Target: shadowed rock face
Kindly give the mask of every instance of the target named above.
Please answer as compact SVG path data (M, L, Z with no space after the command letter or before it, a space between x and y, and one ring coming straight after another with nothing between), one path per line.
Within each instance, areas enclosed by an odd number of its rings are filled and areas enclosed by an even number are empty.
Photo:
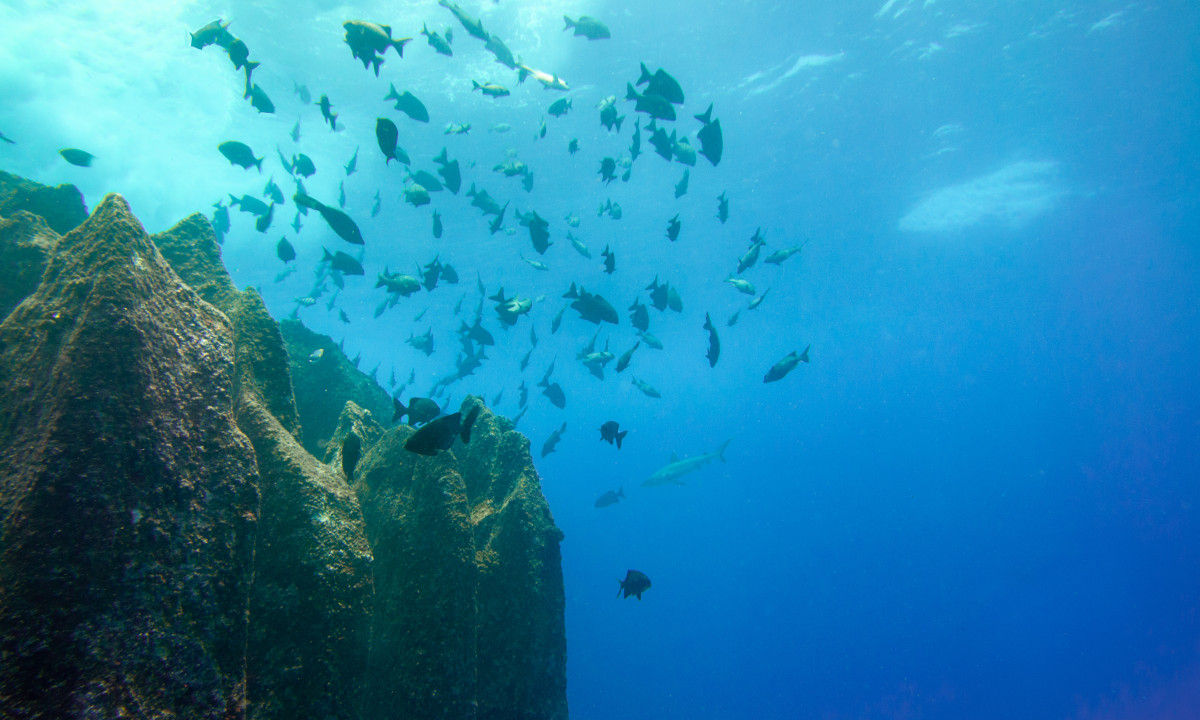
M389 396L348 362L332 342L296 324L282 335L254 290L238 291L225 273L211 228L199 214L150 239L119 196L108 196L85 223L61 238L39 216L0 213L0 257L13 258L16 282L3 298L15 306L0 326L0 718L154 717L159 718L496 718L565 719L565 648L559 542L523 437L484 409L470 442L430 459L402 449L411 428L382 429L373 413L390 420ZM315 347L325 347L339 384L288 357L283 340L303 342L302 364ZM322 463L299 440L330 437ZM0 174L0 197L24 180Z
M74 185L67 184L50 187L0 171L0 216L11 216L21 209L43 218L48 226L60 235L65 234L87 219L88 215L81 193Z

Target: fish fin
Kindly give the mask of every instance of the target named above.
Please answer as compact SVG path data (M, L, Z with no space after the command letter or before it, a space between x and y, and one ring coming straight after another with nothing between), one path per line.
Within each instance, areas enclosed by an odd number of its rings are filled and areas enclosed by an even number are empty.
M721 462L725 462L725 458L724 453L727 447L731 441L731 439L726 439L718 449L718 458Z
M638 86L649 83L652 79L652 75L643 61L640 65L640 70L641 74L636 84Z
M811 345L805 347L805 349L801 355L799 359L803 362L808 363L810 362L808 352L811 346Z
M616 434L616 446L618 450L621 448L623 439L627 434L629 430L625 430L620 432Z
M528 68L523 65L518 65L518 82L523 83L530 73Z
M407 43L411 41L411 38L404 38L392 41L392 46L400 57L403 58L403 53L404 47Z
M615 123L616 130L618 134L620 132L622 123L626 116L623 115L616 118Z
M637 100L639 96L632 83L627 83L626 100Z
M564 15L563 17L565 24L563 29L564 31L575 27L576 23L569 18L568 16Z
M694 116L695 119L706 125L710 124L713 106L710 102L710 104L705 112Z

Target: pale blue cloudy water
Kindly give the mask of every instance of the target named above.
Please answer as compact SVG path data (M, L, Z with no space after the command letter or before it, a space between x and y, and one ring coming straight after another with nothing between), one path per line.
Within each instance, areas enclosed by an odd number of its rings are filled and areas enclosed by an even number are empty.
M311 212L294 232L294 184L277 157L306 153L318 168L306 191L333 206L344 183L346 210L363 228L365 277L347 279L331 310L332 287L298 317L339 341L382 381L417 377L403 395L424 394L455 368L460 322L474 320L477 275L488 290L533 299L533 310L506 331L485 300L482 321L497 341L476 373L447 387L445 403L477 393L512 418L524 381L530 404L518 427L529 436L555 520L564 531L569 701L574 718L909 718L957 720L1183 718L1200 717L1200 585L1198 315L1200 20L1189 2L861 2L461 2L526 63L569 82L565 95L516 78L437 3L0 2L0 98L0 168L46 183L75 182L93 207L108 192L121 192L152 233L233 194L260 195L271 177L288 196L265 235L235 209L223 254L237 284L258 286L277 319L311 293L322 248L357 253ZM724 158L690 167L687 195L673 197L686 166L655 155L643 115L623 98L641 63L675 76L687 96L676 121L659 123L696 143L697 115L711 103L724 131ZM379 153L375 118L393 119L415 170L431 170L442 147L462 165L464 193L472 182L511 207L499 234L463 194L437 193L426 207L404 204L405 170ZM626 310L656 277L679 289L683 312L650 310L650 330L665 348L638 347L627 370L594 378L576 357L594 336L617 357L639 340ZM277 112L260 115L242 97L242 77L220 48L192 49L187 33L220 16L245 44ZM351 18L386 23L410 41L402 59L389 51L378 78L352 57L340 26ZM463 281L416 294L374 318L384 294L373 281L385 269L412 273L436 257L455 266ZM770 251L805 245L780 266L760 262L742 273L765 298L758 309L726 282L759 227ZM596 327L568 308L557 334L550 331L572 281L610 300L621 323ZM712 452L728 439L726 456L663 488L641 483L672 458ZM639 118L643 142L628 181L600 182L601 158L625 159ZM432 117L426 126L403 116L383 100L390 83L421 98ZM215 149L224 140L242 140L264 159L262 173L231 166ZM539 256L515 215L533 210L550 222L551 248ZM563 14L600 18L613 37L592 41L563 31ZM775 361L811 345L811 361L772 385L762 378ZM633 567L653 580L642 600L616 598L617 580ZM335 133L293 88L329 95L342 127ZM491 169L513 156L533 171L533 190ZM567 407L556 409L536 386L551 361ZM418 31L453 29L453 58L436 54ZM612 94L623 120L619 133L601 127L597 104ZM274 245L285 235L297 247L296 271L284 278ZM600 440L598 427L611 419L630 431L620 450ZM71 167L56 154L70 146L98 156L92 168ZM716 367L707 362L706 313L722 340ZM431 328L436 345L429 358L402 341ZM494 100L472 90L472 80L505 84L512 95ZM556 452L538 458L544 440L566 421ZM599 510L595 498L620 486L626 498ZM563 118L545 114L560 96L573 102ZM620 220L596 214L608 199L622 206ZM718 194L729 197L729 222L716 220ZM572 250L568 230L590 247L591 260ZM650 382L663 397L647 398L630 378ZM664 231L677 213L683 229L673 244ZM435 208L446 226L441 240L430 233ZM613 250L616 270L606 275L599 252ZM444 134L448 123L471 123L468 135ZM533 327L540 341L521 371ZM342 169L357 148L357 173Z

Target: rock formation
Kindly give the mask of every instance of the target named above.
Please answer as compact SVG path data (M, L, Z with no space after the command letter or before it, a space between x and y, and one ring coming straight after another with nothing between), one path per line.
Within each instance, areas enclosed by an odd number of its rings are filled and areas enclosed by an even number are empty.
M282 334L255 291L237 291L220 262L219 248L206 219L196 214L151 239L119 196L108 196L84 223L72 222L73 188L46 188L0 172L0 253L15 280L0 292L0 603L0 718L158 717L163 718L565 718L565 648L559 540L523 439L507 421L482 411L471 443L429 459L402 450L409 427L384 428L391 411L389 397L348 361L332 341L287 322ZM331 365L308 362L317 346Z

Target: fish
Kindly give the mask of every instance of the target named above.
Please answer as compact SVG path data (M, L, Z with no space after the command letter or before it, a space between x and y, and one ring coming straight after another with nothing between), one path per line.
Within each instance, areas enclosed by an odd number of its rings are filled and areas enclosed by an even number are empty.
M298 234L302 226L300 219L300 214L301 213L297 212L292 223L292 229Z
M485 50L491 52L495 57L497 62L511 69L516 69L517 65L517 61L508 47L498 36L491 34L485 44Z
M509 204L507 201L499 212L489 224L489 228L490 234L494 235L503 228L504 217Z
M580 150L579 142L577 138L572 138L568 144L568 151L571 156L575 154Z
M678 213L668 222L667 237L670 241L675 242L678 238L681 228L681 222Z
M635 112L641 112L649 115L654 118L673 121L677 118L674 106L663 97L649 93L642 94L637 92L632 83L627 83L627 87L625 99L629 101L636 101Z
M532 308L532 300L518 297L517 296L498 304L495 309L502 323L507 326L513 326L520 316L529 313Z
M267 204L255 197L248 195L243 195L240 199L230 194L230 206L236 206L242 211L258 216L264 216L270 212L270 208Z
M567 225L573 228L578 228L581 223L581 219L577 213L569 213L563 217Z
M273 180L273 178L269 178L268 182L264 188L263 195L275 204L284 204L285 200L281 189Z
M410 337L405 342L415 349L425 354L427 357L432 355L434 351L434 341L431 327L426 333L420 336L416 336L410 333Z
M252 63L248 60L249 50L247 45L241 39L233 38L225 48L230 59L233 64L235 69L241 69L246 68L247 78L252 71L259 64L256 62Z
M343 309L339 309L339 319L345 324L350 324L351 321L349 317Z
M634 385L644 394L652 398L661 398L661 395L658 390L651 385L635 377L631 379ZM643 339L645 339L645 335L643 335Z
M582 36L590 40L606 39L610 38L610 32L606 25L600 21L589 16L579 16L576 20L572 20L568 16L564 15L564 19L565 25L563 30L574 29L574 36Z
M572 283L568 291L562 297L575 300L569 306L576 310L583 319L598 325L602 322L606 322L616 325L619 321L616 311L609 302L599 295L590 293L581 286L576 289L576 284Z
M233 165L239 166L244 169L248 169L253 166L258 168L261 174L263 158L260 157L256 158L249 146L241 142L235 141L227 141L218 145L218 149L223 156Z
M432 223L432 231L434 239L441 239L443 232L443 228L442 219L440 213L436 209L433 213Z
M638 335L641 340L646 343L649 348L660 350L664 349L663 343L655 336L645 331L641 331Z
M648 85L644 94L655 95L675 104L681 104L685 102L682 89L678 82L660 67L654 74L650 73L645 63L640 63L640 76L635 85L637 86Z
M643 573L636 570L629 569L624 580L619 580L619 586L618 597L623 594L623 598L627 598L632 595L637 597L638 601L642 599L642 593L651 587L650 579Z
M344 181L339 181L339 191L338 204L340 208L344 209L346 205L346 197L344 185Z
M761 228L758 228L751 240L751 244L749 248L739 259L736 273L740 274L755 265L759 257L761 249L765 244L762 234Z
M295 177L295 171L294 164L283 154L281 149L277 145L277 153L280 164L289 175Z
M474 405L464 419L461 411L431 421L411 435L405 443L405 449L424 456L435 456L438 452L450 449L456 437L461 438L463 443L469 443L471 430L481 410L482 405Z
M420 281L410 275L402 274L390 274L385 267L385 272L378 275L377 281L374 287L379 288L381 287L386 288L386 293L407 297L418 291L421 286Z
M444 147L439 155L433 161L440 165L437 172L442 177L445 187L455 194L458 193L461 187L461 175L460 166L458 160L449 161L446 148Z
M708 335L708 349L706 355L711 368L717 364L720 353L720 341L716 329L711 320L710 316L707 312L704 327Z
M603 181L606 185L615 179L616 162L614 158L610 157L606 157L601 160L601 164L598 173Z
M278 258L286 264L296 259L296 253L294 248L287 238L283 236L277 244L276 251Z
M804 245L799 245L790 248L777 250L764 259L765 263L779 265L788 259L793 255L801 251Z
M669 463L656 471L646 480L641 484L645 486L683 485L679 478L695 471L715 460L725 461L724 453L731 440L727 440L715 451L683 459L682 460L673 454Z
M356 145L356 149L353 155L344 167L345 173L347 177L353 174L357 168L358 155L360 147Z
M700 154L706 158L715 167L720 161L723 154L723 135L719 119L711 120L712 104L704 113L694 116L704 125L696 135L701 145Z
M604 258L603 266L605 274L612 274L615 270L615 254L611 251L609 246L606 245L601 254Z
M264 234L269 228L273 220L273 215L276 205L273 203L268 207L268 211L265 215L261 215L257 217L255 225L257 231Z
M407 90L402 93L397 92L393 84L389 84L390 88L389 93L385 96L384 100L394 100L395 104L394 109L404 113L414 120L425 123L429 122L429 115L427 109L422 102Z
M619 502L621 498L624 498L623 488L620 488L616 491L607 491L597 498L594 504L595 508L604 508L615 504Z
M535 212L530 212L531 217L526 224L527 224L531 242L535 250L539 254L544 254L552 243L549 240L548 221L542 218Z
M646 128L652 133L649 142L657 154L667 160L671 160L674 154L674 149L675 143L663 128L653 127L653 123Z
M522 253L519 258L535 269L542 271L549 271L550 267L541 261L525 258Z
M327 206L299 191L293 198L298 205L305 205L318 211L333 231L345 241L352 244L363 245L365 241L356 223L345 213L338 209Z
M527 174L529 171L525 163L515 159L510 159L504 163L498 164L493 167L493 172L499 172L508 177Z
M744 279L729 277L724 281L730 284L741 293L749 295L756 295L756 289L752 283Z
M589 371L593 375L599 379L604 380L603 370L614 358L613 353L606 351L600 351L587 353L580 358L582 363Z
M673 131L672 136L672 153L675 160L683 164L690 166L694 166L696 162L697 153L686 137L675 138L675 134Z
M729 202L725 192L723 192L718 197L718 205L717 218L723 225L728 220L729 214ZM765 262L772 262L769 257Z
M461 323L459 333L473 342L480 345L491 346L495 344L494 338L490 332L482 326L481 319L477 318L474 324L468 327L465 322Z
M212 205L215 209L211 223L219 242L223 241L223 237L230 229L231 225L228 207L219 202Z
M343 440L341 448L341 463L342 469L347 481L353 481L355 470L361 455L362 446L360 437L355 432L350 432Z
M551 334L555 334L558 330L561 325L562 319L566 309L568 309L564 306L555 316L552 321L551 330Z
M244 97L250 99L251 105L261 113L268 114L272 114L276 111L274 104L258 84L252 84L247 81Z
M610 444L614 444L620 450L624 437L628 434L628 430L619 430L619 422L610 420L602 424L599 429L602 441L608 442Z
M310 91L305 85L299 84L294 81L293 83L294 87L294 92L299 98L302 104L306 105L312 103Z
M404 164L407 164L406 160L397 155L398 127L388 118L377 118L375 131L378 145L385 158L385 164L389 164L394 158Z
M639 331L644 332L648 329L649 321L649 316L647 306L636 299L629 308L631 324Z
M522 188L527 192L531 192L533 187L534 175L532 171L527 171L524 175L522 179Z
M189 33L192 48L202 49L210 45L217 45L225 49L235 40L234 36L228 31L229 23L218 19L205 25L193 33Z
M737 322L740 316L741 309L739 309L732 314L727 321L727 327L733 327Z
M504 97L510 95L510 91L505 87L495 83L489 82L481 83L472 79L473 90L480 90L483 95L489 96L495 98Z
M8 137L2 132L0 132L0 141L10 144L15 144L17 142Z
M443 36L439 35L436 31L432 32L428 30L424 23L420 34L427 36L428 45L434 48L437 53L449 56L453 56L453 52L449 42Z
M332 112L332 105L327 95L323 94L316 104L320 107L323 117L332 130L336 130L337 114Z
M415 207L419 207L430 203L431 199L428 191L421 185L416 183L412 183L405 187L404 192L405 201L411 204Z
M406 415L409 417L408 424L414 427L427 423L437 417L441 411L440 407L436 401L425 397L412 397L406 407L399 398L393 397L393 407L394 411L392 422L397 422Z
M412 38L392 39L390 26L357 20L344 22L345 35L344 40L351 49L354 57L362 62L365 69L370 66L374 66L374 74L378 76L388 48L393 48L402 59L404 47Z
M489 38L488 34L484 29L481 21L468 15L456 4L447 0L439 0L438 4L443 7L451 11L464 27L470 35L486 42Z
M757 308L765 299L771 288L768 289L758 296L751 300L746 309L752 310Z
M562 91L565 92L571 90L566 81L556 75L518 63L517 67L518 73L518 82L523 83L526 78L532 77L541 84L545 89Z
M615 104L616 100L616 96L610 96L601 101L599 108L601 125L611 132L615 130L618 134L625 116L618 116L618 112Z
M379 191L377 191L374 197L374 201L371 213L371 217L377 217L381 210L381 197Z
M640 117L635 122L635 127L632 135L630 149L629 147L630 162L636 161L637 157L641 154L641 132Z
M446 126L443 134L448 134L463 135L468 134L471 128L471 123L451 123Z
M328 262L331 268L336 271L346 275L364 275L364 270L360 262L351 256L341 251L331 254L327 249L323 248L323 255L322 262Z
M315 165L309 156L303 153L299 153L292 159L292 166L296 172L305 178L311 177L316 171Z
M564 392L559 384L556 382L545 385L542 394L547 397L554 406L560 409L565 408L566 401Z
M806 346L803 352L799 354L793 351L773 365L764 376L763 383L768 383L780 380L792 371L800 362L809 363L809 350L811 346Z
M511 124L500 122L492 124L489 128L489 132L493 132L499 134L510 132L512 128Z
M568 231L567 236L573 247L579 254L586 258L591 258L592 256L588 247L581 241Z
M541 452L541 457L545 457L555 451L557 445L566 429L566 423L565 420L558 429L554 430L544 443Z
M560 98L551 104L546 112L553 117L560 117L563 115L567 114L572 107L572 100L569 98Z

